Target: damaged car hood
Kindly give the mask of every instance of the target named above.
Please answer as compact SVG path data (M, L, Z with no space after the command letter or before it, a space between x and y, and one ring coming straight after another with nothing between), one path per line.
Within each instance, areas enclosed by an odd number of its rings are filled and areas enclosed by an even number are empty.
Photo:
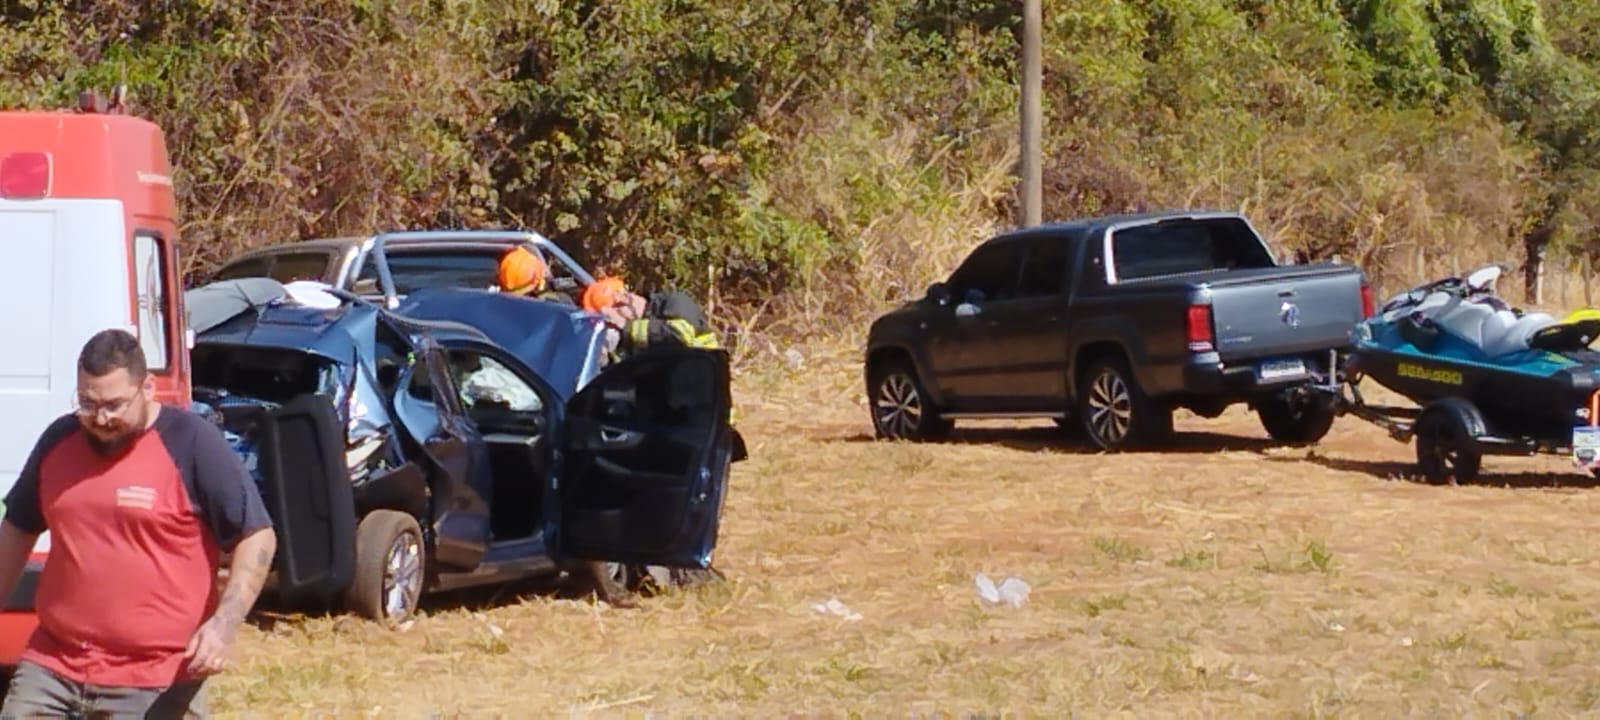
M603 355L604 323L598 316L570 306L486 290L435 287L416 290L408 295L394 311L401 316L419 320L451 322L472 327L515 356L529 369L538 374L564 399L569 398L598 372Z
M247 278L204 286L190 290L185 295L188 316L196 331L196 342L271 347L304 351L347 365L355 364L360 356L361 340L373 338L378 308L360 303L342 303L334 307L296 302L284 286L266 278ZM248 287L240 284L247 280L253 282ZM267 283L278 286L276 293Z

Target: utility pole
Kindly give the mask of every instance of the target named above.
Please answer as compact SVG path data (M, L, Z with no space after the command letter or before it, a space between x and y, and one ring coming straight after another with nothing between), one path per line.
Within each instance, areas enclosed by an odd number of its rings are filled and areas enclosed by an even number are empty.
M1023 226L1033 226L1042 223L1041 94L1042 76L1041 63L1041 0L1024 0L1024 18L1021 101L1021 145Z

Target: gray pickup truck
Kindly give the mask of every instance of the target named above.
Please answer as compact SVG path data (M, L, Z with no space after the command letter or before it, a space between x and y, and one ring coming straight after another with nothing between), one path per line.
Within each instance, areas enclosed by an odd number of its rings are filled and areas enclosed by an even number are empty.
M553 242L536 232L521 230L434 230L384 233L368 236L325 238L275 244L242 253L230 259L207 278L206 283L250 277L270 277L282 283L311 279L372 299L384 298L392 308L398 298L419 287L489 288L495 284L500 257L519 244L534 248L548 261L551 288L567 293L576 301L583 288L593 282L592 274Z
M1331 361L1349 349L1351 328L1374 311L1372 293L1360 268L1331 262L1281 266L1245 216L1230 212L1165 211L1054 223L1003 233L978 245L946 281L932 284L924 297L879 317L870 327L864 370L873 421L878 437L920 439L943 435L961 418L1054 417L1063 427L1080 423L1094 444L1108 451L1155 440L1171 432L1173 410L1182 407L1212 419L1237 402L1249 403L1272 439L1291 444L1315 442L1328 432L1336 412L1314 385L1326 381Z

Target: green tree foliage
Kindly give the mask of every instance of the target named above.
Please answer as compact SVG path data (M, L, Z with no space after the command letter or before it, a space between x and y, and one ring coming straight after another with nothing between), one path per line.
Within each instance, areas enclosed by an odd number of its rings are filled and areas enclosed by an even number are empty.
M197 273L244 247L299 238L417 227L528 226L551 236L589 263L648 285L676 284L751 310L780 296L821 317L912 295L983 237L1014 219L1020 3L991 0L854 0L746 3L723 0L529 0L494 4L461 0L75 1L15 0L0 6L0 107L64 106L82 89L128 82L136 110L165 126L177 166L190 269ZM1592 3L1513 0L1059 0L1045 3L1046 217L1060 217L1174 205L1241 207L1285 254L1358 259L1379 280L1409 278L1419 248L1431 262L1519 261L1530 248L1600 249L1597 129L1600 124L1600 12Z

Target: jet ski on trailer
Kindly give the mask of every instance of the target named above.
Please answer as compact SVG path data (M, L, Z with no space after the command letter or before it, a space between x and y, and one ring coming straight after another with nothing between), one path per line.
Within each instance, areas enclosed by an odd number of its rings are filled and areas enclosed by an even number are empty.
M1530 455L1540 452L1571 455L1578 469L1600 475L1600 352L1588 348L1600 332L1600 312L1580 311L1560 320L1547 313L1515 310L1494 292L1502 269L1492 265L1477 269L1465 278L1451 277L1415 287L1392 298L1372 317L1357 325L1352 332L1352 349L1338 384L1325 388L1338 393L1335 407L1386 428L1392 437L1403 442L1415 438L1418 468L1429 483L1466 482L1477 478L1483 455ZM1367 405L1356 386L1365 377L1417 404L1414 408Z

